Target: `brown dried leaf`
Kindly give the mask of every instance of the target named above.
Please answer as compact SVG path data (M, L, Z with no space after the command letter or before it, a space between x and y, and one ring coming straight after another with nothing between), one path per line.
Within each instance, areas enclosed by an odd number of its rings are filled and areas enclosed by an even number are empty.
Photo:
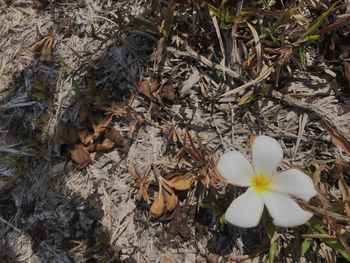
M154 218L157 218L163 214L165 207L165 203L164 198L161 187L160 190L160 191L157 195L150 209L150 216Z
M81 144L78 144L69 149L69 152L71 156L72 160L74 160L77 164L78 168L82 169L83 168L87 166L91 160L89 153L85 147Z
M87 121L88 115L88 107L86 103L83 103L80 108L80 113L79 111L80 117L80 123L83 123L86 119Z
M257 60L258 64L257 65L257 71L259 74L262 68L262 50L260 41L259 36L255 28L247 22L247 24L251 31L254 37L255 43L256 46L254 47L256 48Z
M73 145L79 142L79 138L76 127L73 126L69 124L62 122L58 123L57 137L56 141L59 146L60 146L63 144Z
M46 37L33 45L30 49L30 50L32 53L40 55L40 61L44 62L45 63L50 63L53 61L52 56L52 48L53 40L54 36L53 35L49 35L51 36Z
M147 189L144 184L144 180L142 179L138 170L135 164L133 163L130 164L133 166L135 172L132 171L131 168L128 168L128 170L131 176L132 176L139 188L138 197L138 198L140 201L142 197L148 204L149 200L149 197L147 191Z
M154 83L152 80L152 85L150 88L150 86L147 80L143 80L136 88L136 90L140 93L141 93L150 99L151 101L156 102L158 101L154 95L156 95L156 93L151 91L151 87L152 88L154 88Z
M335 143L341 147L344 151L346 154L346 155L350 157L350 143L343 137L338 133L338 131L331 127L326 121L322 119L324 125L328 132L331 136Z
M35 7L39 9L43 9L48 6L49 2L48 0L33 0L33 3Z
M178 199L177 195L173 192L171 194L167 193L167 191L162 192L164 193L165 205L166 211L171 211L175 208L178 203Z
M175 91L173 85L169 84L165 84L162 88L162 97L170 101L173 101L175 98Z
M127 140L125 139L121 133L114 128L112 128L109 132L105 134L105 136L115 143L117 146L121 146L123 147L127 144Z
M101 144L97 144L95 148L96 153L97 152L100 151L108 150L112 149L115 145L115 143L110 139L109 138L105 138Z
M91 112L88 113L88 120L90 123L94 131L94 134L93 139L97 139L98 138L105 132L107 124L105 122L105 116L102 112L98 111L93 113Z
M178 175L176 174L175 173L173 178L169 180L163 179L166 184L172 188L178 190L188 190L192 185L194 181L194 175L191 173L187 173L183 175Z
M82 143L85 145L89 144L92 140L94 133L90 128L80 127L78 127L77 130L78 135Z

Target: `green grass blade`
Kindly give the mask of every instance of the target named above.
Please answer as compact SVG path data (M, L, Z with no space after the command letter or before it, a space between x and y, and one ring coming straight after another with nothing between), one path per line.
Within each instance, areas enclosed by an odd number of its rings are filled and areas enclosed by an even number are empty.
M300 40L301 40L309 36L315 32L324 21L330 13L334 8L340 1L336 1L338 2L333 3L329 9L325 12L321 14L321 15L313 25L309 28L301 35Z

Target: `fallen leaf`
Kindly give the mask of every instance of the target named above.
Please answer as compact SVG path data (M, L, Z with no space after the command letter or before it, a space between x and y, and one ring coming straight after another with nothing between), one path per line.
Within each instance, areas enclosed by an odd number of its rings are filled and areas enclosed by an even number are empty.
M89 144L91 142L94 135L94 133L92 129L91 128L79 127L77 128L76 128L78 135L82 143L85 145Z
M131 176L132 176L139 188L138 197L139 200L144 199L148 204L149 200L149 197L147 192L147 188L145 187L143 178L141 177L139 172L135 164L133 163L131 163L134 169L134 173L129 167L128 170L129 172Z
M164 195L165 205L166 211L170 211L174 210L176 206L178 203L178 198L176 194L172 191L172 192L170 195L167 191L163 191Z
M115 143L111 140L109 138L105 138L101 144L97 144L95 147L95 151L97 152L101 151L108 150L112 149L115 145Z
M85 147L81 144L78 144L69 149L69 152L71 156L72 160L74 160L77 164L78 168L82 169L83 168L87 166L91 160L89 153Z
M338 131L331 127L327 122L322 119L324 125L326 129L331 136L334 142L342 148L346 154L346 155L350 157L350 144L345 138L340 135Z
M192 173L187 173L183 175L179 175L175 174L170 180L163 179L166 184L172 188L173 188L176 190L187 190L191 187L193 182L194 182L194 177Z
M80 123L83 123L86 119L87 121L88 115L88 107L86 103L83 103L80 108L79 117L80 119Z
M118 131L114 128L112 128L109 132L104 135L116 144L116 145L124 147L127 143L127 141L119 131Z
M160 190L155 199L150 209L150 216L154 218L157 218L163 214L165 208L165 204L164 197L162 192L162 188L160 188Z
M185 218L181 215L180 209L178 205L174 210L173 215L172 213L173 219L170 223L169 228L169 232L172 234L176 234L180 235L183 239L187 240L188 239L193 235L191 235L191 231L189 228L186 223L188 221L183 219Z
M150 99L151 101L156 102L157 102L156 96L156 92L152 92L152 88L154 90L155 83L153 79L152 84L151 88L147 80L143 80L136 88L136 90L140 93L141 93Z
M31 52L35 54L40 55L40 61L44 62L45 63L49 63L53 62L52 55L52 48L53 40L54 36L53 35L49 35L51 36L46 37L33 45L30 49Z
M67 144L71 146L79 142L79 137L77 133L77 131L75 127L69 124L62 122L61 121L58 125L57 136L56 143L60 146L63 144Z
M48 0L33 0L33 3L35 7L39 9L43 9L48 6L49 2Z
M165 84L162 88L161 91L162 89L162 97L170 101L173 101L175 98L175 91L173 85L169 84Z

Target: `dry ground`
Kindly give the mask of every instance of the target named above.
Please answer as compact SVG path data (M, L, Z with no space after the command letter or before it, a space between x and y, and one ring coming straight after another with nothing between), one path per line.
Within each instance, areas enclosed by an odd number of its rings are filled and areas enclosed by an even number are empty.
M163 132L161 118L174 125L183 137L187 128L193 139L197 133L215 161L225 150L236 149L249 156L249 135L264 134L276 138L282 145L284 153L281 169L294 165L312 170L319 165L333 166L336 158L348 164L349 158L333 140L320 119L325 116L347 139L350 133L350 115L346 101L349 91L345 82L338 82L336 76L342 73L342 65L322 62L318 59L320 51L316 46L307 53L308 71L300 70L292 64L282 72L278 90L269 94L262 100L239 106L238 101L247 90L219 99L219 95L252 79L238 66L231 70L239 76L234 78L217 67L208 64L199 54L220 65L221 55L214 26L205 32L201 27L195 35L175 34L164 49L160 65L154 62L159 35L137 27L124 17L125 23L131 27L122 29L118 23L119 14L139 16L149 10L152 1L81 1L60 0L49 3L44 9L37 6L47 1L5 1L0 8L0 159L0 176L15 176L21 166L22 176L14 187L1 192L0 213L0 262L234 262L253 261L267 262L268 246L261 246L265 234L263 225L253 229L244 230L229 226L221 228L218 215L212 210L198 206L201 197L206 203L211 201L200 180L196 180L193 187L185 193L179 193L179 205L169 216L159 219L150 219L149 214L150 203L137 199L138 190L128 170L133 162L143 177L152 201L158 189L153 167L157 166L162 175L184 170L198 175L198 167L189 157L175 158L180 146ZM77 126L81 104L88 103L91 110L95 107L96 98L76 99L77 87L85 94L94 82L97 95L103 88L117 105L128 105L138 114L114 116L109 125L128 137L131 125L138 116L154 122L139 122L125 147L97 153L90 164L81 170L76 164L60 154L56 141L58 124L63 121ZM279 244L276 262L324 262L325 258L331 262L344 260L316 237L304 257L300 255L301 235L308 230L305 226L293 230L279 230L283 237ZM152 108L150 99L135 91L141 80L157 79L158 83L175 91L175 98L160 103L157 109ZM45 64L29 51L34 42L53 34L53 63ZM179 28L188 27L190 33L197 21L191 20L196 12L189 8L178 16L175 21ZM223 210L231 203L230 189L220 181L217 194ZM30 93L37 80L44 81L49 90L44 99L33 98ZM342 198L336 179L323 173L322 181L327 183L332 196ZM247 51L242 41L237 41L241 56ZM11 157L18 158L14 167L7 167ZM64 71L59 56L72 70ZM186 51L185 45L192 47L197 57ZM342 219L345 229L349 229L349 221ZM349 170L344 179L349 184ZM227 49L232 44L224 42ZM0 181L4 190L5 181Z

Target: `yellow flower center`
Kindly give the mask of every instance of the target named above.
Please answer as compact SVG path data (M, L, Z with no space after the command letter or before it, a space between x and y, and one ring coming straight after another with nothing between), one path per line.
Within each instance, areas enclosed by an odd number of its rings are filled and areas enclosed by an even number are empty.
M254 177L251 181L252 184L255 189L259 194L265 191L270 191L270 188L269 188L272 182L272 179L267 178L266 176L261 173L258 174L258 175Z

